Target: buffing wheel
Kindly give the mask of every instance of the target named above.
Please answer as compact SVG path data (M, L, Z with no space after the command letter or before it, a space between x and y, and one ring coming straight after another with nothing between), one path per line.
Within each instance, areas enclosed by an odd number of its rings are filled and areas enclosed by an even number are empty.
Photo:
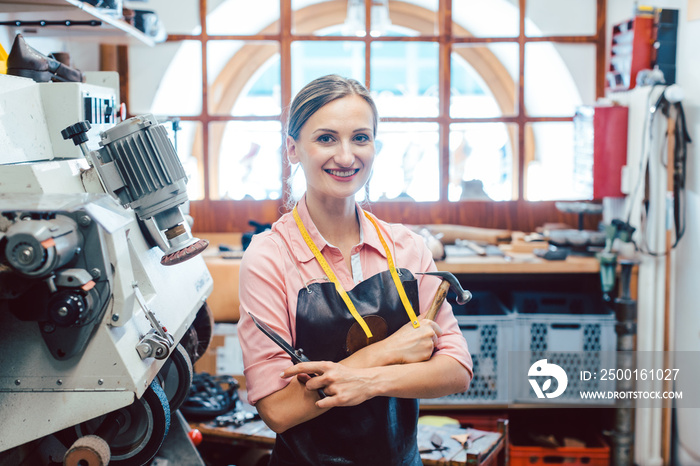
M188 396L190 387L193 379L193 369L192 362L188 353L182 345L178 344L172 352L167 361L159 372L158 378L168 399L171 415L178 409Z
M150 464L160 448L169 430L171 417L169 404L166 395L156 379L144 393L144 394L131 405L119 410L124 419L115 437L108 442L111 453L111 460L108 466L138 466ZM75 426L75 433L79 437L84 437L94 434L105 420L106 416L102 416Z
M208 240L201 239L191 245L172 253L165 255L161 258L161 264L165 266L178 264L187 260L201 253L209 244Z
M68 450L64 456L64 466L107 466L110 460L110 450L109 446L105 440L95 435L87 435L76 440Z

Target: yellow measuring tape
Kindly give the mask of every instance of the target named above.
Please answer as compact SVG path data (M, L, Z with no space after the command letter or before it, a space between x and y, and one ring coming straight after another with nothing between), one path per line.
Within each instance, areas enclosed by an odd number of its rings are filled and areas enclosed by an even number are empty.
M388 267L402 302L414 328L418 328L420 324L408 298L399 277L389 248L385 241L375 220L366 212L364 212L365 216L371 221L377 232L378 236L387 256Z
M293 210L293 216L301 233L303 238L326 275L330 281L334 284L337 291L345 303L351 314L361 327L368 338L372 338L372 334L368 326L362 317L357 311L346 291L345 291L329 265L311 238L302 221L295 206ZM365 212L365 216L371 221L377 232L381 243L386 253L390 272L402 302L411 321L413 326L416 328L420 326L419 322L407 296L404 288L399 278L389 249L383 237L377 224L371 216Z

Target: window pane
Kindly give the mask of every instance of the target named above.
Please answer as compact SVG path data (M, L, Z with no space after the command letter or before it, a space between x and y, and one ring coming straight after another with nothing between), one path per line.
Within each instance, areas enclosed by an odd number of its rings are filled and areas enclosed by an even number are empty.
M342 76L353 78L364 84L365 71L364 60L364 43L360 42L340 41L297 41L292 44L291 51L292 73L292 95L296 95L301 88L315 78L329 74L338 74Z
M437 201L440 193L439 154L438 148L439 132L437 123L391 123L385 122L380 124L377 137L378 151L369 185L370 201L396 200Z
M515 37L519 36L520 13L518 0L453 0L452 5L453 35L458 36L491 37Z
M142 6L131 2L130 8L135 9L139 9L152 10L157 12L159 18L168 34L199 34L201 30L199 12L199 0L149 0L148 3Z
M129 46L129 82L139 84L129 86L131 114L150 113L157 115L175 116L176 115L185 116L200 115L202 108L202 64L201 43L197 41L183 41L179 42L164 42L153 47Z
M558 44L547 42L526 44L525 55L525 106L528 115L537 116L573 116L577 106L582 105L592 105L596 98L596 47L592 44Z
M525 173L525 198L530 201L547 200L565 200L580 199L580 195L576 193L574 174L574 127L573 122L546 122L527 124L525 130L526 159L528 162Z
M389 0L390 16L393 16L392 24L408 28L415 31L420 35L439 35L439 23L438 18L439 4L439 0ZM397 20L400 15L401 21ZM453 0L453 9L455 3Z
M257 121L253 122L218 122L210 124L210 162L213 170L218 176L212 185L212 199L253 199L257 200L278 199L282 197L281 138L281 124L277 121Z
M526 36L535 37L565 35L595 35L597 26L597 0L527 0L526 5L525 32Z
M207 34L212 35L240 35L275 34L279 32L280 6L279 0L256 0L252 2L248 0L207 0Z
M186 121L173 121L174 119L167 120L159 120L165 127L169 137L174 146L188 178L187 185L188 196L190 200L200 200L204 198L202 135L202 125L200 122Z
M517 173L514 167L514 155L517 151L517 125L501 123L479 123L475 124L454 124L450 126L450 183L448 189L448 197L450 201L471 200L485 200L504 201L513 199L513 173Z
M328 27L341 25L345 21L346 3L329 0L291 0L292 16L292 33L298 35L303 35L314 34L318 31Z
M480 45L456 44L453 48L451 70L451 94L450 115L454 118L484 118L516 115L517 110L517 98L519 67L518 44L500 44Z
M371 44L371 90L381 117L436 117L439 112L438 54L438 44L427 42L376 42Z
M260 116L280 115L281 111L279 45L275 42L213 41L208 41L207 46L207 71L209 88L208 97L209 113L213 115Z
M292 33L298 35L336 35L360 37L364 37L366 32L365 13L365 2L371 0L292 0ZM407 32L411 35L417 34L432 35L437 34L437 10L438 0L410 0L399 2L391 0L372 0L373 4L371 11L371 35L375 37L380 36L401 34ZM400 24L392 20L392 10L397 8L403 20ZM414 3L420 6L406 5ZM413 13L407 15L407 10Z

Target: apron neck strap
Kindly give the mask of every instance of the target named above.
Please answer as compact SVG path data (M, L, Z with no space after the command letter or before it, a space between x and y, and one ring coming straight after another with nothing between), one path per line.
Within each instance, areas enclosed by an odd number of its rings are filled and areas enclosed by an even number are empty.
M302 221L295 206L293 210L293 217L304 240L328 278L335 286L336 290L343 300L351 314L361 327L368 338L372 338L372 334L368 326L362 317L358 312L347 293L342 286L329 265L311 238ZM420 326L416 315L409 301L394 264L392 255L387 244L382 235L378 225L374 219L366 212L363 213L368 218L375 228L387 256L388 267L395 285L405 309L415 329Z

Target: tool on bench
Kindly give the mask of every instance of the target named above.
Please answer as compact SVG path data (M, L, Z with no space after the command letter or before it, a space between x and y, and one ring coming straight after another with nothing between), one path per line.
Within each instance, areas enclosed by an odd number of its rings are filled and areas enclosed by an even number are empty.
M432 272L417 273L419 274L436 276L442 278L442 282L439 286L432 303L425 315L426 319L434 320L440 307L441 307L445 299L450 288L455 292L457 296L456 300L458 304L466 304L472 297L471 292L463 289L457 278L452 273L444 271L436 271Z
M305 362L311 362L304 354L302 349L295 349L284 340L283 338L264 322L257 319L251 312L248 313L257 327L269 338L287 353L291 357L294 364ZM325 398L327 396L322 389L318 389L317 392L321 398ZM317 374L307 374L311 377L315 377Z
M247 422L259 419L259 415L256 413L240 409L236 409L228 413L220 415L215 418L214 422L217 427L232 426L230 425L238 427L241 426Z
M435 433L430 436L430 441L432 448L419 448L419 452L422 454L426 453L439 452L444 459L444 451L449 449L444 443L442 437L436 433Z

